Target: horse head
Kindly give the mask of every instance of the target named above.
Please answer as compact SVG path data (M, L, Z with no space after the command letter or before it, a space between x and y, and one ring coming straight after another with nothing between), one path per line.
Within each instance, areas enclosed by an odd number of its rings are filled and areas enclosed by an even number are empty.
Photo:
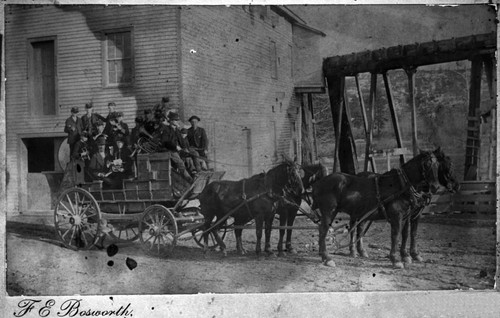
M302 178L302 182L305 189L309 188L317 181L328 175L329 172L327 167L324 165L320 163L316 164L310 165L303 165L302 168L304 171L304 175Z
M440 146L433 152L437 159L439 163L438 175L439 183L446 188L448 192L454 193L458 191L460 187L459 183L456 179L454 175L454 171L452 162L450 157L445 155Z
M304 175L304 170L299 166L295 160L291 160L283 155L284 161L278 165L274 168L268 171L267 175L273 180L273 191L280 190L280 194L282 189L286 195L300 196L304 191L304 187L302 182L302 178Z
M416 156L403 165L402 169L405 173L412 184L417 187L425 186L429 186L431 193L436 193L443 188L439 181L439 162L436 156L433 152L427 151L421 151L419 155Z

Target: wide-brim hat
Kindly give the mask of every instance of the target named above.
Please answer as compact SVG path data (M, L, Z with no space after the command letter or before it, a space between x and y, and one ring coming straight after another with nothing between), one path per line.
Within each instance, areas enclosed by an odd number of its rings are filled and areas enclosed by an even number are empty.
M102 145L106 145L106 138L104 137L99 137L96 141L96 143L98 146Z
M143 124L142 123L144 122L144 118L142 117L136 117L135 119L135 123Z
M93 104L91 103L86 103L85 105L85 109L91 109L93 106Z
M89 138L90 136L90 134L86 131L83 132L79 135L82 137Z
M117 134L114 139L116 143L117 142L125 142L125 138L123 134Z
M190 122L194 119L198 120L196 121L201 121L201 120L198 116L194 115L190 117L188 121Z
M179 114L178 114L174 112L170 112L168 115L168 119L170 120L179 121L180 119Z
M74 113L75 114L79 112L79 111L78 107L72 107L71 109L71 113Z

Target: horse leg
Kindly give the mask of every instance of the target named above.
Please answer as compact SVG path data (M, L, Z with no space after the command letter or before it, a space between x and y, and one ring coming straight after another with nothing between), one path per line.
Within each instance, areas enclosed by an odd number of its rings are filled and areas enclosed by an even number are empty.
M256 232L256 251L257 257L259 257L261 252L261 243L263 227L263 218L260 216L259 216L255 218Z
M208 247L208 240L210 232L207 232L207 231L210 227L212 223L212 218L205 217L204 228L203 226L204 232L202 235L204 244L203 245L204 256L205 254L205 257L209 250Z
M420 217L421 216L417 216L416 218L411 221L411 231L410 236L411 234L410 247L410 254L414 261L421 262L423 261L423 259L419 254L417 247L417 241L416 243L418 225Z
M265 247L264 251L266 252L267 256L274 256L274 254L271 250L270 240L272 228L272 224L274 216L274 215L269 216L271 217L266 218L265 223Z
M243 248L242 241L242 229L234 229L235 236L236 240L236 245L237 253L240 255L244 255L248 252ZM235 226L241 225L242 224L237 224L235 220Z
M331 211L327 210L321 209L321 222L319 228L319 254L322 258L322 260L326 266L335 267L335 263L330 256L328 256L326 249L326 241L325 243L327 233L331 223L332 218L330 215Z
M408 239L409 231L411 226L410 221L410 217L408 217L404 222L402 230L402 238L400 250L400 254L404 264L409 264L411 263L411 259L407 250L406 245Z
M393 264L394 269L395 268L404 268L403 264L399 259L398 261L396 250L397 250L399 237L401 233L401 215L398 213L394 214L393 214L390 220L391 226L391 244L390 259Z
M212 230L212 233L216 241L220 248L220 249L224 256L227 256L226 246L222 239L219 235L218 233L220 228L225 225L223 223L221 224ZM217 218L216 223L218 220Z
M356 227L355 228L356 219L352 218L351 219L349 223L349 229L350 233L349 234L350 238L349 245L350 256L354 258L356 258L358 255L356 250L355 247Z
M286 225L288 215L287 214L288 210L287 209L283 207L279 207L278 209L280 218L279 216L280 226L282 227ZM280 228L279 233L279 239L277 247L278 251L278 256L284 256L283 249L283 238L285 234L285 230Z
M297 214L297 209L293 207L292 207L287 210L287 225L288 227L292 227ZM286 249L288 253L295 254L297 253L295 249L292 246L291 240L292 232L292 228L288 229L287 230L286 245Z
M365 233L365 227L367 226L367 222L366 221L360 222L357 227L357 250L361 258L367 258L369 257L368 254L364 248L363 243L363 237Z

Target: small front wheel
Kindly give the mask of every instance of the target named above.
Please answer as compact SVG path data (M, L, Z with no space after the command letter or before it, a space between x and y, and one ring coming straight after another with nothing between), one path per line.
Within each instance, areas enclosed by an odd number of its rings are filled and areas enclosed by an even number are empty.
M139 224L139 237L143 247L147 252L157 256L167 256L172 252L177 240L178 229L176 220L171 210L161 205L152 205L145 210Z

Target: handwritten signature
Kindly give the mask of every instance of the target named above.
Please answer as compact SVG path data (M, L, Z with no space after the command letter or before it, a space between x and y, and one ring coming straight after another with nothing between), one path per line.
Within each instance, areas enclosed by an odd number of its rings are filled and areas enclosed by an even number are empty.
M59 307L54 299L47 300L44 304L42 300L34 299L24 299L18 303L19 311L14 312L14 317L23 317L29 314L34 315L38 315L40 317L47 317L55 312L58 317L76 317L74 316L83 317L87 316L98 317L133 317L133 310L130 303L117 309L99 309L83 308L81 303L83 299L69 299L62 302Z

